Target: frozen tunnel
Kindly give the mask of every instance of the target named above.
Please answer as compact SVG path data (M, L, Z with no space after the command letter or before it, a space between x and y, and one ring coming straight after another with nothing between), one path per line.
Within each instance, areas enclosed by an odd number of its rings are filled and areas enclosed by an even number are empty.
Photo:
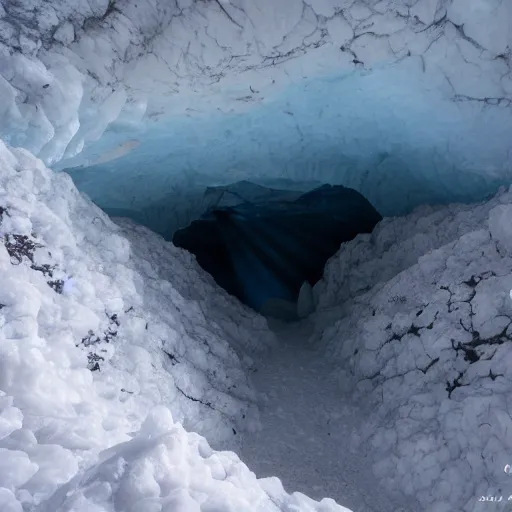
M165 0L30 1L0 0L0 508L2 512L234 511L481 512L493 501L507 505L512 446L512 137L512 3L502 0Z

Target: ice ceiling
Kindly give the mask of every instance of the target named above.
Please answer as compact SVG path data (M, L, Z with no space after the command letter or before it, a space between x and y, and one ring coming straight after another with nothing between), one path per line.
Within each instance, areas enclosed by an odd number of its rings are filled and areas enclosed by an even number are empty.
M226 184L245 179L292 188L306 182L341 184L360 190L384 216L402 213L421 203L477 200L495 191L499 184L512 182L512 80L512 3L502 0L203 0L113 0L5 1L0 2L0 136L10 144L25 147L57 169L68 169L80 189L110 213L130 215L160 232L171 232L199 214L205 186Z

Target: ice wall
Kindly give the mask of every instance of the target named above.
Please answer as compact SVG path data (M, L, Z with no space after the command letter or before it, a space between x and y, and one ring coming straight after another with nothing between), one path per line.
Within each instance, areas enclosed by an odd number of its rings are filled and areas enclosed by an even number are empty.
M170 223L182 228L195 210L196 201L201 197L205 186L231 183L241 179L260 180L281 177L296 181L318 180L324 183L341 184L360 191L384 216L402 214L422 203L478 200L495 191L499 185L512 182L510 142L512 123L512 109L444 101L441 93L425 82L418 73L418 62L409 60L368 74L359 72L316 79L290 86L274 100L243 113L212 114L200 119L177 117L153 127L150 131L130 133L130 137L142 142L123 158L70 171L75 183L104 208L118 208L140 212L138 219L159 231L159 221L165 219L164 230ZM102 141L91 148L97 148L91 159L100 158L110 147L123 144L123 135L113 129L106 132ZM84 154L74 162L86 162Z
M315 316L316 332L311 340L340 368L336 372L340 386L350 396L356 411L364 410L365 423L353 440L353 446L365 461L368 448L374 458L373 471L384 487L416 498L421 505L413 509L431 512L482 512L489 509L489 501L511 502L510 477L507 458L512 446L509 382L512 334L512 232L512 190L503 188L492 200L472 205L422 206L408 216L383 220L370 235L362 235L343 245L326 266L324 280L315 288L318 304ZM506 510L506 506L497 505L496 510Z
M29 9L19 2L4 3L0 10L0 136L12 144L24 146L50 164L94 166L74 172L74 179L102 206L131 211L153 223L166 215L178 226L191 216L186 203L201 195L204 186L252 178L312 179L355 187L385 215L406 211L421 202L476 199L494 190L499 183L509 182L512 81L511 67L512 4L495 0L398 0L368 1L350 0L224 1L220 2L104 0L85 4L76 0L49 3L33 0Z

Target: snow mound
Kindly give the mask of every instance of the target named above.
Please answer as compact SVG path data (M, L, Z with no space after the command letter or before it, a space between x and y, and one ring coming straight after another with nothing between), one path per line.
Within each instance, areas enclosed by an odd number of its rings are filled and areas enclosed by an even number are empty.
M277 479L258 480L234 453L212 451L200 433L218 445L236 446L239 433L259 428L256 394L247 379L252 365L249 351L264 351L275 342L264 321L219 290L188 255L145 229L121 220L118 227L76 190L67 175L53 173L25 150L11 149L0 143L0 276L0 508L3 512L72 510L77 511L178 510L227 511L260 510L347 511L331 500L314 501L300 494L287 495Z
M507 201L507 194L500 198L505 189L501 188L496 199L477 204L465 205L455 204L443 206L422 205L405 217L386 217L379 223L371 234L361 234L350 243L342 244L338 253L326 263L324 278L314 288L315 299L319 309L326 309L344 302L368 290L379 283L384 283L394 277L399 273L417 263L421 256L448 243L473 230L475 225L487 218L491 210L500 205L500 201ZM506 216L495 228L504 231L508 229ZM502 206L494 212L493 217L507 207Z
M482 497L501 497L506 502L510 495L508 475L502 469L509 463L512 450L512 372L512 258L510 253L512 216L512 187L507 191L503 189L491 201L473 206L452 205L444 208L423 207L405 218L385 219L372 235L364 235L344 245L327 267L323 286L318 289L317 333L322 334L317 346L342 368L337 373L344 388L353 390L354 405L366 411L367 421L354 440L361 452L371 452L376 474L386 487L416 498L428 512L481 511L487 506Z
M168 409L158 408L149 415L138 434L133 440L117 445L101 454L101 462L64 486L49 500L39 508L39 512L109 512L113 510L128 512L231 512L252 511L271 512L299 510L306 512L351 512L328 499L316 502L299 493L287 495L276 478L258 480L233 452L214 452L204 438L194 433L187 433L180 424L175 424Z

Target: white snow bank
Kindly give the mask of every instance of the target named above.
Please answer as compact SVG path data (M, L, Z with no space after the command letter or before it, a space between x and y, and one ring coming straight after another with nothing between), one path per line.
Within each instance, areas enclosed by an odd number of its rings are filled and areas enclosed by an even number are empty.
M472 511L488 510L489 504L482 497L501 497L505 504L512 493L509 476L503 469L510 461L512 450L512 299L512 256L510 252L512 216L512 192L511 188L485 203L472 206L454 205L442 208L422 207L405 218L385 219L372 235L363 235L344 245L327 266L323 284L319 288L319 310L315 316L317 333L322 335L317 346L340 365L339 378L345 388L353 391L354 405L367 411L366 427L355 437L355 446L376 462L374 468L384 487L415 497L428 512Z
M419 257L452 241L474 229L475 225L487 218L491 210L501 203L498 198L483 203L467 205L454 204L445 206L422 205L405 217L386 217L379 223L371 234L359 234L352 242L342 245L338 253L327 262L323 279L314 286L314 296L320 310L344 303L380 283L384 283L402 271L417 263ZM490 222L496 219L496 230L501 230L504 234L508 230L507 217L510 213L507 206L501 206L491 215ZM497 217L499 211L502 218ZM500 194L506 189L502 188Z
M251 364L246 350L264 350L275 341L263 320L224 294L194 263L191 256L156 236L125 222L121 230L75 189L68 175L53 173L26 151L8 148L0 142L0 508L3 512L71 510L75 511L180 510L225 511L262 510L347 511L330 500L317 503L301 495L287 495L274 479L259 482L233 452L214 452L199 434L185 432L184 427L206 434L212 442L234 446L240 431L259 428L256 397L246 376Z
M0 293L4 335L10 344L22 337L39 347L40 338L64 343L62 350L79 345L86 351L90 369L108 367L117 384L103 382L104 393L130 403L136 397L148 406L162 401L175 404L174 415L187 426L218 439L232 436L232 420L240 429L257 427L256 397L244 372L251 365L245 354L246 349L264 350L272 344L273 338L263 319L241 305L215 286L212 279L195 264L190 255L148 232L144 242L146 259L139 259L122 230L88 200L77 192L68 176L53 174L24 150L9 151L2 146L2 186L0 200L4 210L1 227L4 242L1 246L2 267L6 277Z
M117 445L101 454L101 462L62 487L37 510L41 512L109 512L113 510L127 512L259 512L297 511L312 512L351 512L328 498L317 503L298 492L291 496L285 493L279 481L274 478L258 480L238 458L233 452L214 452L204 438L196 434L186 432L180 424L175 424L168 409L162 408L152 411L133 440Z

